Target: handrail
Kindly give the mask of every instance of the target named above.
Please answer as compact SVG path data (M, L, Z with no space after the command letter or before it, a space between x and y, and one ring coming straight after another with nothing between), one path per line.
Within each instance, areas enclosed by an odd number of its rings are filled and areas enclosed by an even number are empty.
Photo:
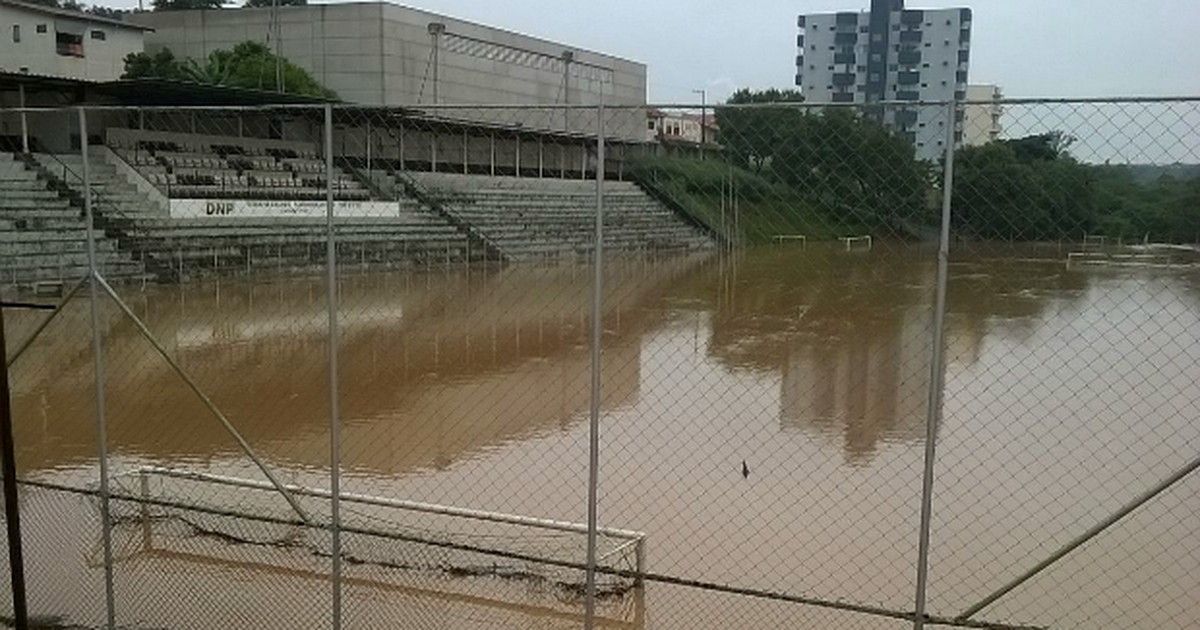
M58 179L68 190L81 196L81 192L72 186L67 174L71 175L78 182L82 184L83 180L82 176L71 168L59 158L57 154L51 153L41 153L36 155L31 153L28 158L36 167L42 169L51 180ZM93 212L103 217L106 212L105 207L119 218L125 220L132 229L126 231L131 232L139 232L136 220L123 211L112 201L104 197L103 193L93 186L88 188L92 192ZM37 156L45 155L53 159L62 170L63 176L58 178L53 171L41 163Z
M444 205L443 201L429 191L406 172L387 166L386 171L399 182L408 196L431 208L458 229L466 233L467 237L476 239L484 245L488 255L502 262L507 261L508 257L494 241L457 216Z

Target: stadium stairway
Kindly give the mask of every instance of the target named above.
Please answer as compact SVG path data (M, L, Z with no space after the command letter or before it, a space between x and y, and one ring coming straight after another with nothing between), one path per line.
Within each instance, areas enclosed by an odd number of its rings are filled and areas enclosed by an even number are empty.
M0 153L0 286L19 291L35 290L45 285L68 284L85 276L88 270L87 251L87 227L81 203L56 190L53 182L12 154ZM97 262L101 272L113 282L144 279L144 268L118 249L118 242L97 228Z
M466 227L500 252L504 258L517 261L555 259L587 255L591 250L595 211L595 181L526 178L417 172L408 172L404 175L390 174L398 186L402 177L411 180L410 188L415 187L454 222ZM690 251L712 248L713 244L709 238L676 216L632 183L613 181L605 184L605 248L613 252Z

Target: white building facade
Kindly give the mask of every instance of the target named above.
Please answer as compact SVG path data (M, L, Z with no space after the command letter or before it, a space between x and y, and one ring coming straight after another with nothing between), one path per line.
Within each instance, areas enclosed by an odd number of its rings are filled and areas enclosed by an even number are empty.
M647 141L673 141L697 144L714 142L717 136L717 128L714 115L708 114L704 116L689 113L650 109L647 113Z
M1003 130L1002 123L1003 108L998 101L1003 98L1003 92L999 85L968 85L966 96L967 104L964 105L963 142L965 146L979 146L998 140Z
M112 81L120 78L124 70L124 58L129 54L143 51L145 27L73 11L10 0L0 0L0 72L27 74L91 81Z
M884 110L884 121L909 139L922 159L937 160L944 154L949 133L946 125L954 124L954 141L962 142L962 111L958 112L953 123L946 109L917 103L923 101L965 100L969 67L972 11L967 8L935 9L906 9L903 0L872 0L870 11L799 15L795 82L809 102L854 103L913 102L913 107L889 106Z

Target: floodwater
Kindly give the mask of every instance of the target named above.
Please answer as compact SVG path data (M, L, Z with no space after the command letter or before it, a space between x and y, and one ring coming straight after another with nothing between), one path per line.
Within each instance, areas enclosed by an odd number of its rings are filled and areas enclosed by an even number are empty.
M601 525L647 533L646 570L702 582L906 610L912 609L931 363L934 251L884 244L871 252L773 247L730 257L611 260L605 275L599 488ZM938 425L929 612L954 616L1197 455L1200 441L1200 272L1188 265L1066 266L1068 248L970 246L956 251L950 271L943 420ZM584 265L386 271L347 269L341 279L339 382L343 491L578 523L586 520L591 272ZM330 447L325 290L320 279L263 277L120 290L132 309L250 445L285 482L327 489ZM115 607L118 624L134 627L314 628L328 626L328 537L283 526L212 518L115 527ZM977 616L982 619L1058 627L1188 628L1200 625L1200 481L1193 476ZM580 598L551 582L579 578L567 570L358 533L346 535L346 627L429 628L578 628ZM116 492L135 487L127 473L145 464L264 479L210 411L110 302L99 313L104 339L109 471ZM94 489L98 477L94 374L88 300L75 300L12 369L18 469L24 479ZM33 613L98 626L105 616L100 528L96 499L25 485L21 494ZM599 607L604 626L633 628L901 628L910 624L871 616L651 582L643 589L608 598ZM356 527L582 563L580 535L472 523L345 504L343 518ZM164 497L253 512L265 506L289 516L278 496L214 484L164 485ZM33 328L40 313L9 315L9 351ZM319 518L327 518L329 503L310 498L302 504Z

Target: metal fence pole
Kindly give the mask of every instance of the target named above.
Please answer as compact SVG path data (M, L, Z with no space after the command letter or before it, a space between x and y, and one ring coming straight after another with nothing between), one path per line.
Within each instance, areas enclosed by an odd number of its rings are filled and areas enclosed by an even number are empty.
M19 499L16 481L15 452L12 425L12 415L8 374L8 365L0 366L0 452L2 460L4 512L9 556L10 580L10 589L13 608L13 627L19 630L28 630L26 589L20 520ZM3 303L0 303L0 349L6 348Z
M333 160L332 137L332 106L327 104L325 108L324 117L326 184L326 248L327 270L328 361L330 432L331 541L332 557L332 626L334 630L340 630L342 620L341 577L340 484L340 426L338 396L338 303L336 249L334 229Z
M957 105L953 99L947 106L948 116L944 165L942 211L937 266L933 328L932 352L928 395L925 440L915 602L914 630L922 630L925 626L929 553L937 428L940 420L943 396L944 328L948 274L949 244L955 149L955 124Z
M86 226L88 270L90 281L91 320L95 381L96 421L98 445L99 471L99 495L101 503L101 516L105 587L106 627L110 630L115 629L115 621L110 501L108 467L105 385L106 381L100 315L100 281L96 258L96 241L90 180L88 136L86 109L78 108L82 169L81 173Z
M602 330L601 315L603 283L603 228L604 206L604 178L603 167L597 170L596 187L595 240L593 258L594 276L592 314L591 373L590 396L588 486L587 493L587 560L585 590L585 629L590 630L594 627L595 618L597 533L598 514L599 422L601 396L601 354ZM597 109L598 121L597 130L597 154L599 163L603 164L605 147L603 94Z

